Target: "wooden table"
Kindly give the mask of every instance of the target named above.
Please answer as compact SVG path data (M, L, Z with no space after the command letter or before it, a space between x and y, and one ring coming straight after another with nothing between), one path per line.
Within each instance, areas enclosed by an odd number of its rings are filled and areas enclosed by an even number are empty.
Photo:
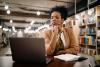
M82 61L73 61L67 62L57 59L53 58L55 59L50 63L46 65L30 64L23 64L19 63L21 64L17 63L16 63L13 61L11 56L1 56L0 59L0 67L94 67L95 64L94 63L93 64L94 60L89 59Z

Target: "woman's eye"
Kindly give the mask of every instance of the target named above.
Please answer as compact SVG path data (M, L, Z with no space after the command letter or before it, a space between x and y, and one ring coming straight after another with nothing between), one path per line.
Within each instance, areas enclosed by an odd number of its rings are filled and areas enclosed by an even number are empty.
M51 19L59 19L59 17L55 16L56 17L51 17Z
M56 19L59 19L59 17L56 17Z

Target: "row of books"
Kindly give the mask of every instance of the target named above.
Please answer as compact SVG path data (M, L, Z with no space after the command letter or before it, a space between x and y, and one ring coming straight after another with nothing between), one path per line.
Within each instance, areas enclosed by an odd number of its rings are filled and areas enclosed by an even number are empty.
M91 15L88 17L88 21L87 24L92 24L96 22L95 17L95 15Z
M85 19L81 18L81 20L79 21L81 21L80 25L93 24L96 22L95 17L93 16L89 16L88 19Z
M83 28L81 29L80 30L80 35L85 35L86 31L86 30L87 29Z
M91 35L95 33L96 33L95 27L88 27L86 33L87 31L87 34Z
M90 27L86 29L85 28L81 28L80 31L80 35L86 35L84 34L91 35L92 35L96 33L96 31L94 27Z
M96 45L95 38L94 36L80 36L79 41L80 44L91 45L95 46Z
M96 55L96 50L95 49L85 48L81 48L80 51L85 54L91 55L92 56Z

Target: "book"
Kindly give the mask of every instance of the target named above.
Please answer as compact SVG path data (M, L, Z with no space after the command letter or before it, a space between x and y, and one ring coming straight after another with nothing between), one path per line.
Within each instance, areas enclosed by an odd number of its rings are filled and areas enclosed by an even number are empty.
M80 57L81 56L70 54L62 54L60 55L54 56L54 58L57 58L61 60L68 61L74 61L79 59Z

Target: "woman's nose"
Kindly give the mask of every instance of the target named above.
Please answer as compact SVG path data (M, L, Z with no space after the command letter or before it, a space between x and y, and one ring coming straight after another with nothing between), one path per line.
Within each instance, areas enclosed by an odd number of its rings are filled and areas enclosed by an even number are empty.
M54 18L52 19L53 23L56 19Z
M51 22L54 23L55 23L55 19L52 19Z

